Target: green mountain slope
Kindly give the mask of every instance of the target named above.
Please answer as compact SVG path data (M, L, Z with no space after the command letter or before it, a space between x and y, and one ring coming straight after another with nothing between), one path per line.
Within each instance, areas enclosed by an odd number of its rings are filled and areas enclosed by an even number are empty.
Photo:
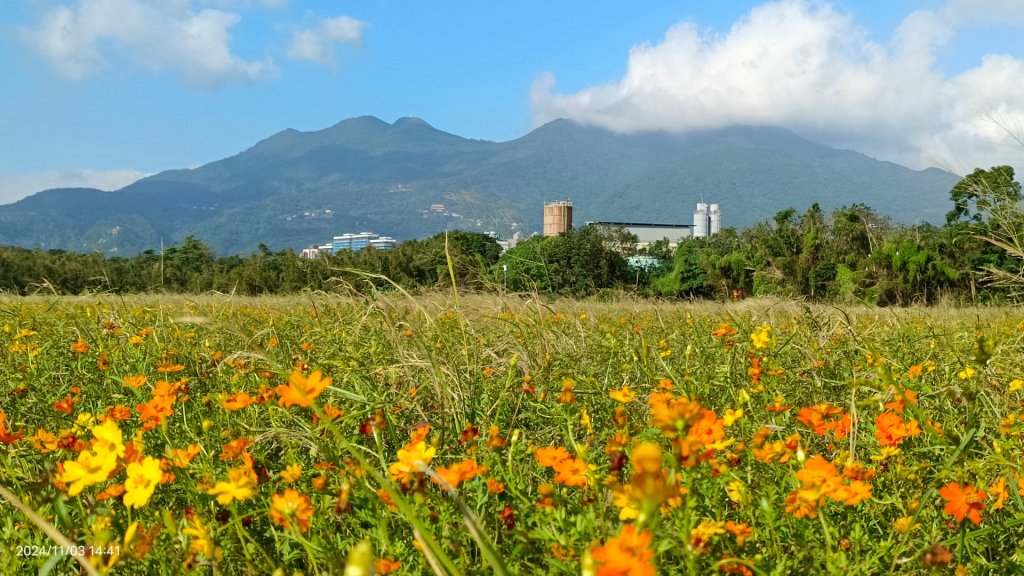
M826 209L860 201L902 222L940 221L948 208L948 193L959 177L936 169L914 171L853 152L827 148L777 128L737 127L679 136L659 132L623 135L562 120L553 121L516 140L500 143L467 139L437 130L419 118L401 118L392 125L373 117L359 117L316 132L282 131L231 157L195 169L163 171L112 193L88 189L47 190L0 209L0 244L131 255L194 234L222 253L251 252L261 242L272 248L303 247L345 232L372 231L402 239L422 237L448 228L528 234L541 229L543 200L573 199L576 221L601 220L690 223L695 202L719 202L725 226L747 226L789 206L802 209L817 201Z

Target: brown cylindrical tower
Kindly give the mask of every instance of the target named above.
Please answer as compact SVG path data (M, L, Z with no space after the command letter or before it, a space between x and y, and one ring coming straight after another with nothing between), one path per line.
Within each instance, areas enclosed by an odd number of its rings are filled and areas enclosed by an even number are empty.
M555 236L572 229L572 216L573 206L571 202L567 200L562 201L548 202L544 203L544 221L543 236Z

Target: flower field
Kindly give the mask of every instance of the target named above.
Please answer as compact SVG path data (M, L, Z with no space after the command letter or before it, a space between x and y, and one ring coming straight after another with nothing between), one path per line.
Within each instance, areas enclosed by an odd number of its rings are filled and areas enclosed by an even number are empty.
M317 293L300 299L156 298L0 299L0 562L9 573L216 574L563 574L644 576L658 574L1007 574L1024 572L1024 312L1010 309L844 310L783 302L748 302L726 306L531 300L484 295L462 299L340 298Z

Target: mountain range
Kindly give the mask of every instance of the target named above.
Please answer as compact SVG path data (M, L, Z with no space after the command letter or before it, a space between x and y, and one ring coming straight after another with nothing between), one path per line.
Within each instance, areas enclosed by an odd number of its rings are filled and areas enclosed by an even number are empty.
M940 222L949 208L949 192L960 177L934 168L919 171L811 142L781 128L739 126L680 135L660 132L621 134L557 119L515 140L502 143L462 138L439 130L418 118L401 118L392 124L364 115L312 133L286 129L236 155L195 168L164 171L112 192L81 188L46 190L0 208L0 244L129 255L196 236L221 254L249 253L261 243L272 249L297 248L325 242L342 233L369 231L401 240L426 236L448 229L491 231L508 238L516 230L525 236L541 230L544 200L573 200L575 224L594 220L689 224L697 201L720 204L723 226L746 227L790 206L802 210L817 201L825 210L860 202L903 223Z

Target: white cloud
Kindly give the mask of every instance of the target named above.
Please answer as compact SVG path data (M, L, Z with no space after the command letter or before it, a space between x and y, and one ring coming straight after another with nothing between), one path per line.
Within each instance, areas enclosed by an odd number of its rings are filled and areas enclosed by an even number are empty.
M179 71L185 84L207 87L233 82L253 81L272 76L276 73L273 63L268 60L246 60L233 54L230 47L230 28L240 20L239 14L215 9L192 10L189 0L79 0L72 6L61 6L47 12L38 27L25 32L26 38L33 47L48 60L58 74L69 79L79 79L92 75L109 65L107 54L118 49L145 67L154 70L173 69Z
M93 188L108 191L119 189L148 175L139 171L128 169L105 171L98 171L83 169L66 169L22 175L8 175L0 174L0 205L14 202L37 192L54 188L72 188L76 187Z
M1018 0L950 0L941 12L948 19L952 22L965 23L992 22L1014 24L1024 24L1024 4Z
M287 50L288 57L298 60L307 60L330 65L334 63L335 59L334 48L336 44L360 44L365 23L350 17L343 16L335 18L325 19L316 26L297 30L293 33L292 38Z
M1006 23L1024 15L1019 0L954 0L940 11L910 13L888 43L876 42L852 17L823 2L785 0L759 5L723 35L705 35L694 24L683 22L670 28L661 43L636 45L630 52L626 75L616 83L590 87L573 94L556 93L554 75L540 75L530 90L536 124L560 117L624 132L647 130L682 131L720 127L732 124L779 125L836 146L853 148L874 156L918 167L936 164L961 171L1005 162L1024 166L1024 149L1007 148L1004 133L993 120L1024 118L1023 61L1011 56L987 56L977 67L952 77L945 77L935 65L936 52L953 38L963 13L989 8Z

